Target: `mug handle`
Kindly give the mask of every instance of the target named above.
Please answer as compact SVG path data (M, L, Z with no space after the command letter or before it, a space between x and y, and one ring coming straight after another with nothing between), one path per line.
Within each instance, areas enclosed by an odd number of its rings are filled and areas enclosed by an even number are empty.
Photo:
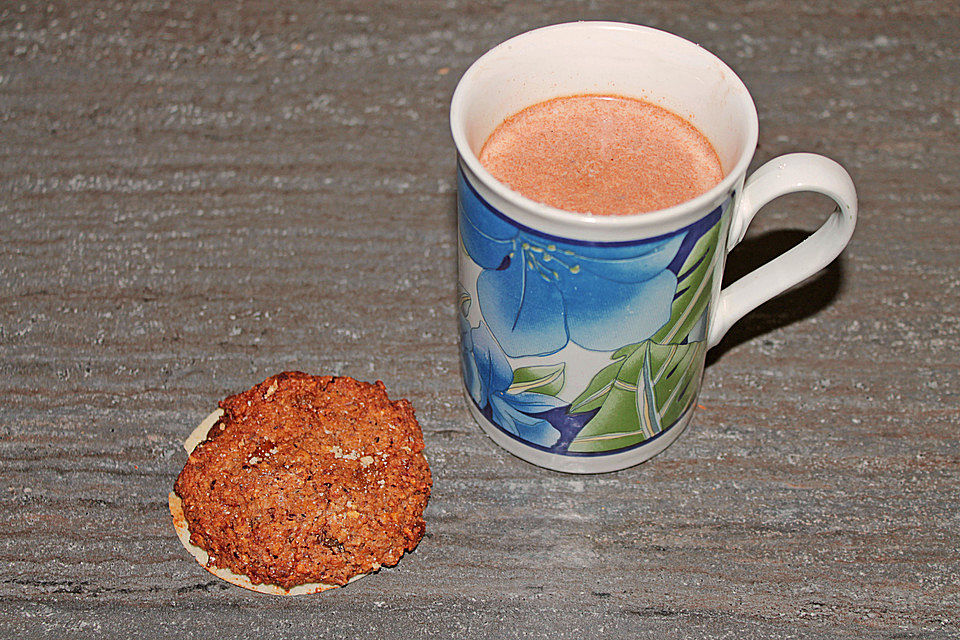
M755 308L811 276L834 260L848 243L855 227L858 207L855 188L849 175L839 164L823 156L807 153L796 153L778 157L764 164L746 181L730 224L727 251L732 250L743 238L750 223L761 207L780 196L801 191L817 192L832 198L837 205L833 213L819 229L801 243L721 290L711 321L707 337L708 347L715 346L734 323Z

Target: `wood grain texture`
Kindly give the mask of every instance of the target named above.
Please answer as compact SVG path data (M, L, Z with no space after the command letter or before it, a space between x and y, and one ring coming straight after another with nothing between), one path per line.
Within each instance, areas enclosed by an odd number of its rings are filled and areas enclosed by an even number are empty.
M540 3L209 2L0 3L0 626L2 637L351 637L950 638L960 635L960 401L960 221L960 5L944 2L574 2ZM850 169L861 195L861 223L847 253L819 277L747 316L711 354L699 410L689 431L668 451L640 467L603 476L573 477L539 470L500 451L470 420L459 389L455 314L454 154L447 127L449 97L461 72L491 45L537 25L582 18L625 20L665 28L705 45L734 67L754 94L762 122L756 164L798 149L826 153ZM221 398L289 368L383 380L394 395L412 400L424 429L435 480L425 541L397 567L321 596L276 600L215 581L183 551L172 528L165 498L185 458L181 442ZM800 240L827 212L825 199L795 195L767 206L729 262L730 278Z

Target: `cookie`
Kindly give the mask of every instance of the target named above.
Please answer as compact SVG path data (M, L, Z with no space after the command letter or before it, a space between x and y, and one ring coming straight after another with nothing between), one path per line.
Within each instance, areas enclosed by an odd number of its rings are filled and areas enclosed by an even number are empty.
M225 399L184 444L190 455L168 499L175 525L185 547L211 572L237 585L267 593L295 594L316 592L342 585L357 577L397 563L404 552L414 549L426 531L423 516L432 484L430 469L423 455L423 437L411 406L406 400L390 401L381 382L370 384L344 377L316 376L285 371L246 391Z

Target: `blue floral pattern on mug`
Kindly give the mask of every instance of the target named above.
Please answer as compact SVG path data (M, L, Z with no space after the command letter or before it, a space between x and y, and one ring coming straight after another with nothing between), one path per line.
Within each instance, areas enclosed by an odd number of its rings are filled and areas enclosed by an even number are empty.
M461 239L469 257L483 269L476 285L482 314L506 353L513 357L532 354L545 355L558 351L570 340L586 349L609 350L650 337L669 317L670 302L676 289L676 275L666 269L675 257L684 237L682 232L654 242L621 246L593 246L548 239L525 231L494 215L478 199L462 203L459 209Z
M465 316L461 314L461 359L466 387L472 399L480 407L488 411L493 422L505 431L527 442L550 448L560 439L561 434L548 420L537 415L563 405L562 401L552 396L535 392L513 390L514 373L505 355L484 322L473 329L466 325Z
M698 222L670 234L634 242L594 243L553 238L508 220L486 203L458 171L460 251L479 268L475 283L461 283L459 316L462 375L471 399L490 422L513 437L543 450L570 455L595 455L632 448L649 440L681 420L698 392L705 350L705 317L716 264L721 215L730 200ZM564 360L546 365L513 366L541 356L562 355L570 344L589 351L609 353L609 359L581 389L565 389L564 380L571 377ZM475 291L480 320L468 321L473 300L469 291Z

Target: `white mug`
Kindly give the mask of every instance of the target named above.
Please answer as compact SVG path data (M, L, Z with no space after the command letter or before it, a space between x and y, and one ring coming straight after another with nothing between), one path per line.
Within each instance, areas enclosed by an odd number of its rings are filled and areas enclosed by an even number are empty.
M541 28L510 39L484 54L464 73L453 96L450 125L458 154L459 304L461 365L467 403L478 423L495 442L524 460L559 472L594 473L622 469L647 460L671 444L689 423L699 394L706 351L718 343L730 326L753 308L813 275L837 257L853 234L857 211L856 193L848 173L834 161L814 154L791 154L771 160L746 179L759 134L756 109L747 88L728 66L703 48L677 36L643 26L606 22L577 22ZM477 159L484 141L503 120L527 107L554 98L582 94L613 94L650 101L686 118L713 143L726 177L708 192L679 205L647 214L596 216L564 211L530 200L497 181ZM802 243L721 290L726 255L742 238L756 211L774 198L801 190L827 194L838 206L823 225Z

